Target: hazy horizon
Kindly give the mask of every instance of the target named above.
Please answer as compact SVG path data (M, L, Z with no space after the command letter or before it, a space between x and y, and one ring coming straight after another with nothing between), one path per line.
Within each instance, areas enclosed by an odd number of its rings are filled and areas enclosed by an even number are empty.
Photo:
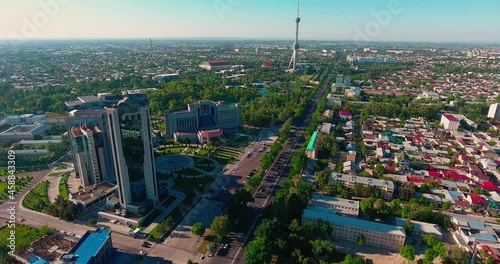
M85 1L67 0L30 0L15 2L4 2L0 14L4 22L0 28L0 39L31 39L35 40L74 39L160 39L239 39L290 40L294 39L296 4L296 0L277 0L270 2L259 0L246 1L222 0L207 1L203 0L182 1L178 0L146 0L142 2L110 0L105 2L94 0ZM388 42L473 43L500 43L500 18L496 15L500 8L500 1L486 0L478 2L463 0L422 1L400 0L382 0L366 1L358 0L339 2L324 0L306 1L302 0L301 8L300 40L343 41L363 40Z

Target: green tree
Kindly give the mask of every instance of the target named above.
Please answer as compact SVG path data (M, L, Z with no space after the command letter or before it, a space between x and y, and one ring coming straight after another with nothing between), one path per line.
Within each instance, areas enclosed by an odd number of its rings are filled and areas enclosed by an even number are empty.
M407 218L403 227L404 228L407 235L408 236L412 234L414 230L414 226L410 219L408 218Z
M366 239L364 235L360 235L356 240L357 245L359 246L363 246L365 244L366 240Z
M415 258L416 253L417 253L415 249L412 245L406 245L400 249L400 253L405 259L410 260L414 260Z
M203 223L199 222L194 224L193 223L192 229L192 233L200 237L204 235L205 231L205 226L204 228Z
M324 190L326 186L328 186L330 174L330 172L326 170L321 170L323 171L316 172L315 175L318 186L321 190Z
M353 256L350 254L348 254L345 258L342 264L366 264L366 262L362 257L358 256Z
M451 254L445 259L445 263L450 264L469 264L472 254L471 252L460 249L457 245L451 250Z
M89 226L96 226L97 222L95 218L90 218L87 223L88 223Z
M219 216L215 217L210 227L211 231L219 240L219 241L227 235L231 230L231 223L227 215L222 215L224 216Z
M261 264L270 263L272 255L269 248L265 238L261 237L257 237L257 238L248 243L248 244L245 248L245 262L249 264Z
M374 209L374 199L370 197L371 198L366 198L360 201L360 207L362 211L366 216L372 220L376 219L377 217L376 211Z
M383 175L385 172L385 167L381 164L377 164L375 167L375 171L379 177Z
M442 204L442 208L445 210L449 210L451 208L452 204L450 201L447 201Z
M495 259L490 256L486 259L486 264L495 264Z

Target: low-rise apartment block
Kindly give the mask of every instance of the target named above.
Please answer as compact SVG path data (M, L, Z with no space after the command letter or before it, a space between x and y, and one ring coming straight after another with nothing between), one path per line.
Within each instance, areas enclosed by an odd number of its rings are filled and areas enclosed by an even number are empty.
M309 201L309 207L314 206L326 207L331 211L339 214L357 218L359 214L359 201L357 201L328 196L324 196L316 193L314 193Z
M334 185L337 184L341 184L349 188L353 188L355 184L360 184L364 186L373 186L381 190L382 196L384 199L388 200L392 199L394 190L394 183L391 181L377 179L357 176L343 174L332 172L330 176L330 184Z
M406 234L403 228L395 226L352 218L336 215L312 208L308 208L304 210L302 218L302 223L311 222L315 222L321 219L322 220L330 223L333 229L332 236L337 239L342 239L352 241L356 241L361 236L365 236L365 243L372 246L385 248L397 252L405 245Z

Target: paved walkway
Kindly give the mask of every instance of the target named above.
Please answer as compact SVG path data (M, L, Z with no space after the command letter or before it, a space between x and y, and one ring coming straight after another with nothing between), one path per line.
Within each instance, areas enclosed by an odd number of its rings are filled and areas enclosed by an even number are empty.
M49 182L48 195L49 200L52 204L53 203L55 202L57 197L59 194L59 184L61 180L62 177L47 177L47 181Z
M158 224L170 214L185 198L185 194L182 192L177 191L170 189L169 191L169 195L177 197L176 198L176 200L166 208L162 206L159 206L158 209L162 209L163 213L158 216L153 222L153 223L148 226L143 232L148 233L152 231L156 226Z

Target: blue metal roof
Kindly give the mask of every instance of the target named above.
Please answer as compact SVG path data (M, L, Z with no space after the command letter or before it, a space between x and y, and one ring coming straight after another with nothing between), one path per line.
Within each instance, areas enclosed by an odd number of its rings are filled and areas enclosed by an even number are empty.
M77 247L72 250L74 255L78 257L76 264L84 264L88 263L91 258L96 255L99 251L104 245L110 235L111 230L107 229L97 229L96 231L91 233L87 233L87 236L82 237L80 243Z
M44 259L37 256L34 257L28 260L28 263L33 264L50 264L50 262Z

